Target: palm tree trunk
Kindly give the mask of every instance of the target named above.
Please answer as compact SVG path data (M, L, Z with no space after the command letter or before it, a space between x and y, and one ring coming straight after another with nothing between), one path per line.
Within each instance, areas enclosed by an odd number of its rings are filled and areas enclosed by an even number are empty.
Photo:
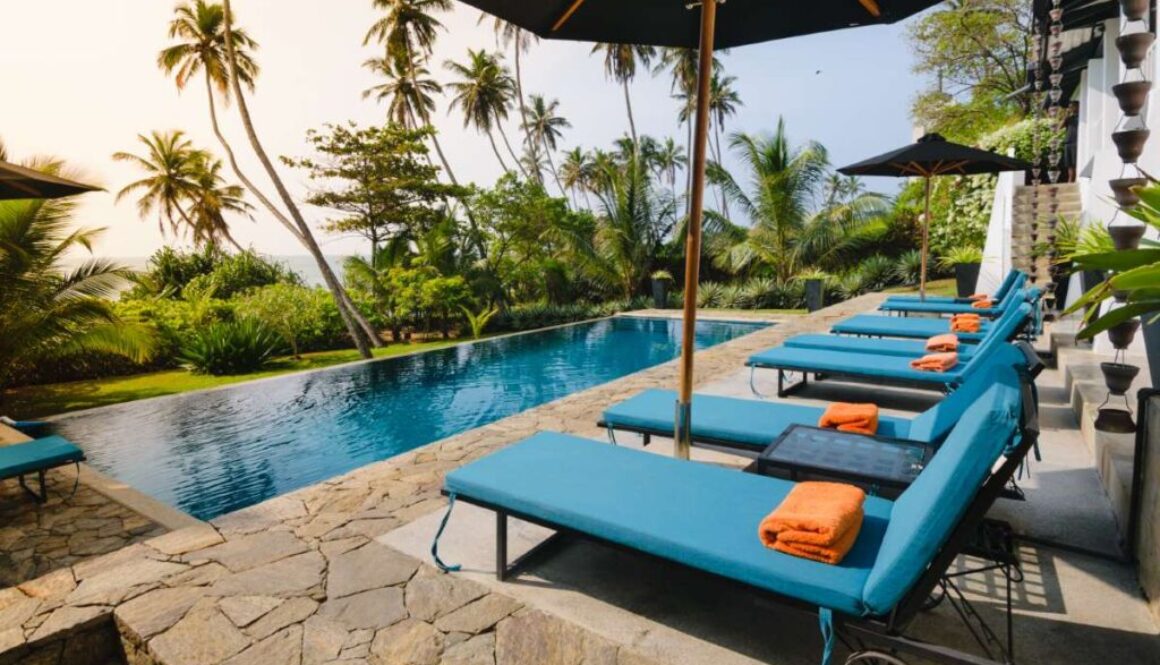
M502 126L502 122L497 119L496 126L509 153L515 162L521 174L527 179L529 175L521 163L518 157L514 152L510 143Z
M521 47L522 29L517 27L514 42L514 50L515 78L518 101L520 109L521 121L521 127L525 136L525 142L534 157L537 149L537 143L532 139L530 127L528 125L528 119L522 85L521 58ZM541 175L537 173L536 178L542 186L542 179Z
M224 136L220 128L217 116L211 79L206 75L205 80L212 130L225 152L231 168L235 175L243 184L275 218L301 243L303 239L301 235L290 220L271 202L241 170L237 162L233 149Z
M488 130L487 134L491 146L496 157L505 173L511 172L504 162L496 144L494 140L494 136L490 130Z
M723 164L722 151L720 143L720 120L714 127L717 157L716 158L719 167L723 169ZM722 184L718 183L717 189L721 203L721 208L723 216L728 219L729 217L726 195Z
M564 187L562 185L552 156L552 152L545 140L544 147L545 151L553 178L563 197L567 200L568 194Z
M637 135L631 102L628 79L622 79L622 84L625 100L630 130L630 133L635 151L638 142Z
M382 346L377 334L353 304L327 262L313 235L263 147L256 133L237 74L236 54L232 34L232 14L230 0L223 0L224 28L225 43L231 84L247 136L254 151L295 223L304 245L316 262L326 284L336 301L336 305L361 356L365 358L373 357L369 346Z

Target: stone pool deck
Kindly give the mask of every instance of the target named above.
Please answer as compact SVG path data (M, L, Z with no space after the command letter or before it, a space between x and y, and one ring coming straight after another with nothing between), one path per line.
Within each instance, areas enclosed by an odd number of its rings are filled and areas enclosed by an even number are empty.
M424 551L408 545L428 537L429 525L446 504L439 494L443 473L542 429L551 429L598 437L604 434L594 425L602 408L644 389L676 384L676 362L669 362L205 523L186 527L60 569L17 587L0 590L0 664L70 664L259 665L332 663L487 665L550 664L749 663L781 639L767 639L770 625L745 619L749 602L685 575L668 576L593 548L570 552L536 579L497 584L469 565L463 574L444 575L432 568ZM872 294L801 317L697 353L697 387L735 377L746 356L796 333L824 331L837 319L874 308L883 296ZM706 623L684 620L660 626L624 597L590 597L586 574L630 582L618 592L630 594L634 580L678 604L696 606ZM1131 615L1130 622L1113 615L1101 623L1124 632L1123 647L1102 652L1127 664L1159 662L1160 642ZM787 621L797 637L769 663L816 662L816 628ZM1098 564L1074 564L1097 575L1085 591L1125 604L1123 571L1104 574ZM1036 637L1054 636L1061 646L1072 644L1071 625L1042 621ZM716 611L739 619L723 640L711 627ZM1051 600L1076 600L1047 585ZM694 645L674 655L674 645Z

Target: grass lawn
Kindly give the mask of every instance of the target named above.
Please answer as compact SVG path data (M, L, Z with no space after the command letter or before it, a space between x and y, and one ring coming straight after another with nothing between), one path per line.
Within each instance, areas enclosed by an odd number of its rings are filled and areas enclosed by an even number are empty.
M284 357L276 359L263 371L250 374L227 376L197 375L181 369L129 376L96 379L65 383L23 387L7 391L2 402L2 413L19 418L36 418L83 409L120 403L135 400L222 386L299 371L323 368L359 360L357 350L351 349L304 354L300 358ZM380 358L447 347L467 340L451 340L396 344L373 350L375 357Z
M927 282L927 295L952 297L957 295L957 289L954 277L949 279L933 280ZM901 286L885 289L883 293L912 293L917 294L918 290L917 286Z

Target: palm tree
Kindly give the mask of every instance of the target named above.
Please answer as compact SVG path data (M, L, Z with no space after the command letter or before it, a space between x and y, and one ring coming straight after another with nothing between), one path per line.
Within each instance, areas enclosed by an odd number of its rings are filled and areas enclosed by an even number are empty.
M586 207L590 209L591 205L588 194L592 171L591 156L579 146L565 153L564 161L561 166L561 177L563 185L572 193L574 207L579 207L576 198L576 192L581 191L585 197Z
M736 77L723 75L719 72L714 72L710 84L709 111L713 126L716 149L716 161L723 165L723 156L721 148L720 139L726 118L736 113L737 107L742 104L740 97L734 87ZM727 200L719 186L718 190L724 217L729 217Z
M69 271L61 264L66 255L90 248L102 229L77 229L72 215L76 205L73 199L5 201L0 202L0 275L0 301L6 305L0 309L0 395L18 372L47 359L78 353L112 353L139 362L149 361L158 346L156 336L151 329L118 318L109 299L130 282L131 271L107 260L89 259ZM41 161L27 164L32 168L52 173L60 172L60 163Z
M658 178L662 178L667 181L673 200L678 199L675 187L677 170L686 168L688 162L683 148L677 145L672 137L667 137L663 143L659 144L652 157L652 163Z
M538 152L538 145L532 139L528 133L529 117L523 90L521 63L521 54L529 50L534 43L538 42L539 38L535 35L522 29L519 26L494 16L493 29L496 36L497 49L506 48L509 44L513 45L515 77L515 89L520 111L521 126L525 132L525 141L531 148L533 152ZM487 14L482 14L476 24L482 23L492 17Z
M783 118L779 120L776 132L771 136L757 136L738 132L732 136L730 145L749 171L749 190L743 189L729 173L718 167L713 175L721 185L726 195L739 206L753 225L748 229L733 228L734 241L725 244L714 259L718 266L736 274L760 266L769 266L780 283L787 282L797 272L799 256L795 250L795 241L810 217L810 209L818 188L825 178L828 159L824 146L811 142L798 149L790 148Z
M238 31L233 28L230 0L222 0L223 23L221 32L228 72L227 79L246 133L251 146L273 184L283 204L289 212L299 238L314 259L327 286L334 298L340 314L361 356L365 358L371 358L370 345L380 346L382 340L358 310L329 265L300 210L261 143L248 108L242 87L245 80L246 62L249 58L245 53L247 43L237 39Z
M501 156L494 140L493 129L498 130L512 158L519 167L519 162L503 130L502 123L507 117L515 91L514 81L500 62L499 57L482 50L468 49L468 62L464 64L449 60L445 62L445 68L461 78L448 84L454 94L450 108L463 110L464 127L473 126L476 130L486 134L497 159L505 171L509 170Z
M192 222L191 230L194 243L200 246L217 247L223 241L227 242L240 252L245 250L232 236L228 223L225 218L226 214L243 215L251 219L253 207L243 199L245 190L241 185L227 184L221 174L223 165L220 160L203 153L196 174L196 189L190 204L188 215Z
M630 82L635 78L638 63L647 68L657 52L655 47L629 44L614 44L602 43L594 46L591 53L604 52L604 64L606 76L610 77L621 83L623 87L631 137L634 145L637 141L637 134L632 109L629 87Z
M205 157L203 152L194 148L181 130L167 132L153 132L148 136L138 134L138 139L146 148L145 157L123 151L113 154L113 160L130 162L145 172L146 176L123 187L116 195L117 202L134 193L140 194L136 204L139 216L143 218L151 217L155 210L159 213L159 227L164 233L167 226L170 233L180 234L182 226L192 230L194 223L184 209L185 204L195 198L198 187L198 171Z
M691 161L694 110L696 105L699 54L698 49L669 47L661 50L659 59L653 71L654 75L667 70L671 76L670 92L680 103L678 110L678 123L686 125L686 162ZM686 170L686 178L685 191L687 216L692 180L692 170ZM715 53L712 68L714 74L721 70L721 63Z
M409 129L416 129L421 124L427 124L424 120L435 107L432 95L442 93L442 86L433 79L429 78L430 72L422 65L401 57L388 56L380 58L371 58L364 62L364 66L385 78L384 82L367 89L362 93L363 98L373 97L378 101L387 101L387 116L390 121Z
M571 123L565 118L558 114L559 100L554 99L549 102L541 95L532 94L530 98L531 102L530 109L527 116L527 124L524 129L528 137L529 145L540 145L544 147L550 170L558 187L563 195L568 196L561 183L559 174L554 163L553 154L562 135L562 130L571 127Z
M452 8L452 0L372 0L372 6L376 9L386 10L386 14L375 21L364 37L363 45L376 41L384 45L389 55L408 54L412 56L429 56L433 50L438 31L444 27L440 21L432 15L436 12L446 12Z

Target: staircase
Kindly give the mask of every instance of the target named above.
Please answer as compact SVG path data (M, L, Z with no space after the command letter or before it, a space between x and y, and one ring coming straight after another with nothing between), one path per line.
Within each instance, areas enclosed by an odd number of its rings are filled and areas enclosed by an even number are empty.
M1082 210L1078 186L1073 183L1066 184L1017 187L1014 196L1011 245L1012 266L1027 273L1030 283L1045 289L1053 282L1050 269L1054 253L1055 228L1059 219L1064 218L1076 220L1080 217Z

